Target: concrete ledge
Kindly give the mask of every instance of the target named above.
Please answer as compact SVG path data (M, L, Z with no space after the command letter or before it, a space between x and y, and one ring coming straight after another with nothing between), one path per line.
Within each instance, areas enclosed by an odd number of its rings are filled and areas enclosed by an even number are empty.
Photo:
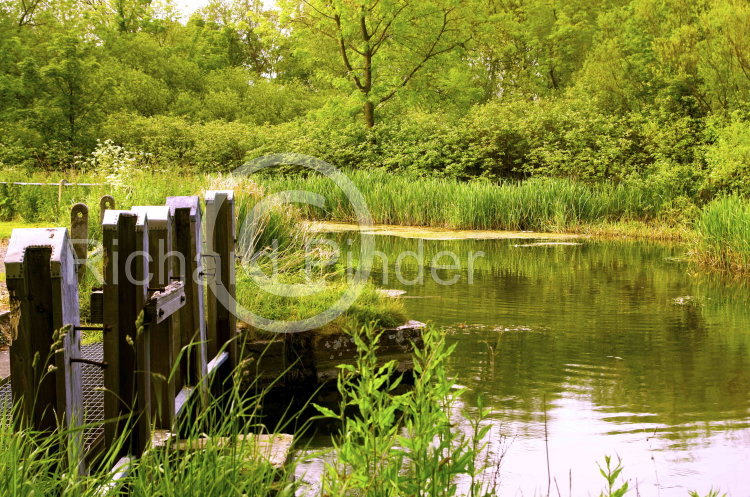
M412 353L415 347L422 348L422 331L426 325L420 321L411 320L404 324L395 328L384 330L379 342L377 355L380 365L392 360L397 362L396 373L406 373L413 370ZM339 364L352 364L356 358L358 351L353 339L348 334L340 333L313 338L312 350L318 384L336 380L340 369Z
M250 334L243 349L244 360L243 383L246 388L252 385L263 388L269 386L280 387L322 384L336 380L341 364L353 364L358 354L357 346L351 336L341 331L309 332L297 334L281 334L273 336L262 335L253 337L250 328L240 322L238 329L239 333L246 332ZM381 364L393 360L397 361L397 373L410 373L413 369L412 354L415 347L422 347L422 334L425 324L421 322L412 320L400 326L384 330L380 339L377 355Z

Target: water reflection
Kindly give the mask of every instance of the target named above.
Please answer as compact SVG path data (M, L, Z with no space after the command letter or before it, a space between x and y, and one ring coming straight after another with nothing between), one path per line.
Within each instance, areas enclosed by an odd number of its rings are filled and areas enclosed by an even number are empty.
M405 302L411 317L440 325L459 345L450 365L457 382L470 387L464 400L470 407L481 393L511 443L500 476L504 495L546 493L547 481L543 422L546 403L550 455L554 480L565 496L572 481L573 495L598 494L603 482L595 465L606 454L618 454L624 459L625 473L644 495L687 495L688 488L706 492L714 485L734 495L745 495L750 487L750 474L743 467L750 437L750 313L746 306L750 292L739 284L691 275L688 267L679 261L687 249L683 246L585 241L582 245L550 245L520 246L512 240L425 241L378 236L377 248L390 257L372 276L378 284L407 291ZM464 270L456 284L445 286L430 277L433 256L442 251L456 252ZM384 284L384 275L393 273L397 253L421 250L426 254L421 268L415 259L401 258L399 269L406 280L427 269L423 285L406 285L391 276ZM470 252L486 254L475 261L472 285L464 273ZM435 270L444 282L460 271L444 268Z

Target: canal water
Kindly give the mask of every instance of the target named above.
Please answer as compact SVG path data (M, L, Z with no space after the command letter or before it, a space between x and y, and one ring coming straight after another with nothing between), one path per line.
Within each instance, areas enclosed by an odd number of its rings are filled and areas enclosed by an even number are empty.
M607 455L621 461L633 495L655 496L687 496L691 489L705 495L713 487L736 497L750 494L750 290L737 282L694 274L683 258L690 247L639 242L514 240L425 240L380 236L374 238L379 254L372 279L380 287L401 290L410 317L442 327L450 342L458 344L448 366L454 383L467 389L460 402L469 413L476 409L477 398L482 395L494 425L490 443L498 471L491 470L486 476L497 479L502 496L563 495L598 495L605 484L598 467Z

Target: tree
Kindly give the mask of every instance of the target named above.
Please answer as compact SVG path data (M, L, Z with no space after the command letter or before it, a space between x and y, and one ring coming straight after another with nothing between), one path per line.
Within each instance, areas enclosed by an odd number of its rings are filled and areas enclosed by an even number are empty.
M356 1L290 0L282 5L283 18L292 28L299 43L306 44L305 54L322 61L335 59L337 63L332 69L334 79L343 77L361 100L365 124L369 129L374 126L376 109L396 96L400 90L410 84L418 73L435 65L441 56L463 48L471 40L471 7L465 2L449 0L362 0Z
M81 143L83 132L100 111L103 98L111 82L99 77L100 63L92 52L92 47L74 36L62 35L52 38L48 43L49 60L39 70L44 92L36 109L46 123L47 133L56 138L62 137L70 146L72 151Z

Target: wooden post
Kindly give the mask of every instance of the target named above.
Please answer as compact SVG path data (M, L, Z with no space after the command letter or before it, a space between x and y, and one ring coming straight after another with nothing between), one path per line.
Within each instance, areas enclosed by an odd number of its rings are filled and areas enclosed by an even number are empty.
M100 222L102 224L106 210L112 210L116 209L116 205L114 197L110 195L105 195L101 197L99 204Z
M175 196L166 198L166 204L170 209L172 216L172 249L180 256L173 258L173 274L185 283L185 291L186 303L180 312L179 320L181 329L180 348L189 347L188 352L183 357L181 367L183 385L203 385L202 380L207 373L206 329L203 286L202 282L203 276L201 262L202 235L201 230L201 206L198 196Z
M85 274L87 254L88 250L88 240L89 226L88 207L82 203L76 203L71 210L71 235L73 247L75 251L76 263L76 270L79 282Z
M224 346L228 348L230 371L236 366L237 362L235 287L235 245L234 192L229 189L219 191L209 191L205 193L206 213L206 249L204 258L206 279L208 288L207 319L208 356L213 358Z
M175 398L178 390L176 376L172 374L176 359L175 349L179 342L179 331L174 325L173 320L185 303L184 283L180 281L172 283L162 290L154 293L146 303L144 319L148 327L151 340L152 352L159 350L158 354L152 353L151 357L152 393L152 418L157 429L173 430L176 414Z
M150 257L150 271L148 287L150 293L163 291L171 282L171 265L172 249L171 240L172 222L169 206L133 206L131 210L145 216L148 220L148 253ZM167 378L173 366L174 359L179 355L180 349L179 340L172 340L171 335L180 328L179 315L166 324L155 328L150 331L151 369L152 377L151 390L152 414L156 413L159 408L161 384L156 378L162 377ZM178 365L174 376L179 379L181 374ZM181 383L169 387L181 388Z
M108 365L104 373L105 447L110 447L123 434L130 423L130 430L124 451L134 455L140 455L150 441L150 353L149 334L146 326L138 327L136 322L145 306L149 267L148 260L145 256L148 252L148 227L146 217L129 211L107 210L102 224L104 259L104 360Z
M73 249L66 228L13 229L5 260L7 284L10 295L12 344L10 350L11 386L20 424L41 431L51 431L61 425L71 429L83 423L83 412L80 364L70 360L80 356L80 341L76 327L80 325L77 282ZM71 431L70 440L80 442L80 431Z
M62 205L62 201L63 191L65 185L69 184L68 180L62 179L64 180L61 180L58 186L58 209L61 209Z

